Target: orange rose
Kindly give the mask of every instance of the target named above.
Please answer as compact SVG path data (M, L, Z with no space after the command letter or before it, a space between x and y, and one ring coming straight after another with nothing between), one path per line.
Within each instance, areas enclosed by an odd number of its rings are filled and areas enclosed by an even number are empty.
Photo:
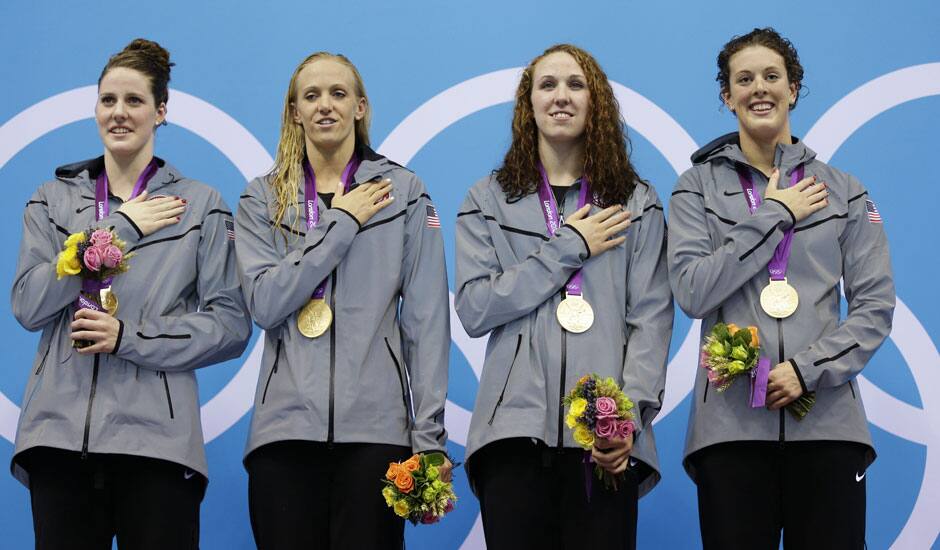
M739 329L734 323L728 323L727 326L730 335L733 337Z
M759 339L758 332L757 328L753 326L749 326L748 329L751 334L751 346L755 348L759 346Z
M394 482L396 478L401 470L401 465L397 463L393 462L389 464L389 467L386 474L386 479Z
M394 482L397 489L403 493L410 493L414 487L414 479L410 473L406 469L401 469L396 477Z
M416 454L401 464L402 468L408 472L412 472L417 471L420 467L420 456Z

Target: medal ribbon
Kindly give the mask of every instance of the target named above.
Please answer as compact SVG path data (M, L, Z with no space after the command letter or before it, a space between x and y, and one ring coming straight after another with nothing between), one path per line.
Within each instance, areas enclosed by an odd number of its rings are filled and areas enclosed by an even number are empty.
M316 179L314 172L306 160L303 165L305 185L304 190L304 201L306 212L306 226L308 231L317 225L319 221L319 211L317 202ZM348 193L353 180L354 175L359 166L360 162L357 156L353 155L344 170L341 176L341 180L344 184L344 192ZM318 285L314 291L312 299L324 299L327 280L325 277Z
M95 182L95 211L96 221L100 221L109 215L109 181L106 170L102 169ZM148 182L156 174L158 167L156 160L152 159L138 177L130 197L132 199L139 195L146 187ZM113 278L109 277L102 280L82 279L82 292L96 293L111 286ZM80 296L79 301L80 307L100 311L105 311L101 307ZM90 303L96 307L90 307Z
M553 194L547 173L540 162L539 169L541 176L541 184L538 188L538 194L540 201L540 206L550 236L554 236L562 224L558 207ZM565 287L567 296L580 296L582 292L582 271L580 267L570 278ZM587 204L590 193L590 186L588 178L584 175L581 179L581 185L578 199L577 210Z
M749 404L752 408L764 407L766 403L766 393L771 363L768 357L760 357L756 368L752 371ZM780 281L785 280L795 227L791 226L785 233L783 240L777 246L768 267L771 281ZM738 166L737 171L750 213L754 214L761 203L761 199L755 188L750 172L745 168ZM800 165L791 172L788 188L804 178L804 166Z
M791 249L794 228L792 225L785 233L784 238L777 246L768 267L771 281L780 281L785 280ZM745 168L738 166L737 171L741 186L747 200L748 208L751 214L755 213L761 203L761 199L755 188L750 172ZM804 178L804 168L801 164L791 172L789 187L793 185Z

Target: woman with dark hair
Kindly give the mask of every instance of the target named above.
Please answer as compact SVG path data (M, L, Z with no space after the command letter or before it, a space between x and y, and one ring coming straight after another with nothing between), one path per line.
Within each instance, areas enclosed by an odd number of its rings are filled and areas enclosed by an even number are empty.
M402 548L404 524L383 502L381 480L390 462L406 459L414 452L445 451L444 413L450 343L447 281L439 219L425 187L415 174L369 149L368 130L371 109L360 74L346 57L319 51L303 60L294 71L286 93L276 164L271 173L252 181L242 197L236 218L238 266L247 302L255 322L265 330L265 345L245 461L249 476L249 505L254 538L260 549L359 548ZM441 475L449 481L449 461Z
M119 547L140 549L199 548L199 510L207 479L195 369L239 356L252 332L236 277L231 214L217 190L182 176L178 170L154 155L155 130L166 118L170 64L168 51L152 41L138 39L110 58L99 79L95 118L104 149L104 156L57 168L56 179L42 185L27 204L19 259L11 298L15 317L27 330L43 331L18 426L12 471L30 490L37 549L110 549L115 535ZM106 229L126 244L130 269L113 277L102 311L75 299L89 290L77 276L57 277L57 258L67 237L90 228Z
M813 151L791 134L789 113L797 104L804 73L794 46L769 27L730 40L718 55L720 98L737 118L738 131L718 138L692 155L693 167L681 176L672 195L668 245L670 279L677 302L690 317L702 319L703 339L717 322L756 327L762 354L774 365L768 373L755 370L755 381L766 377L766 394L755 384L758 400L750 402L748 382L737 382L721 393L710 387L705 369L698 369L684 464L697 486L702 537L705 548L778 549L782 529L785 548L862 549L865 542L865 471L875 456L855 378L890 332L895 296L886 237L876 205L857 179L816 159ZM848 316L840 319L841 289L848 303Z
M488 548L602 547L635 548L638 495L647 492L659 479L651 422L661 406L673 313L665 261L665 226L661 204L653 187L638 177L628 157L623 119L607 77L590 53L563 43L549 48L524 69L516 94L511 145L502 167L473 186L458 213L455 309L469 336L489 335L487 352L466 448L471 480L481 505ZM625 476L617 490L590 481L590 467L583 464L584 455L563 423L563 397L582 376L593 373L614 379L636 404L637 432L626 438L596 439L591 458L609 473ZM570 316L563 311L573 301L584 316Z

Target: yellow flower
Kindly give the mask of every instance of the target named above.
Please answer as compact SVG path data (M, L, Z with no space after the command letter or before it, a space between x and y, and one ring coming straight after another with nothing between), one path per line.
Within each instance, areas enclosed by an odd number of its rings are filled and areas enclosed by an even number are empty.
M77 254L77 250L74 246L67 248L60 253L57 259L56 267L57 279L60 279L67 275L76 275L80 273L81 267Z
M588 403L586 399L582 398L576 398L571 402L569 410L569 414L575 417L578 417L582 415L586 408Z
M733 346L731 355L734 359L742 361L748 358L748 353L744 346Z
M394 503L393 509L396 515L403 518L407 518L410 512L410 507L408 503L404 498Z
M729 373L733 375L739 374L745 370L745 364L741 361L730 361L728 369Z
M579 425L574 429L573 438L582 448L588 449L592 447L594 442L594 435L592 431L583 425Z
M382 490L382 494L385 499L387 506L393 506L395 503L395 491L393 487L386 485Z
M577 424L577 418L579 417L569 414L566 417L565 422L568 427L568 428L573 429Z
M65 248L75 248L79 244L85 241L87 239L83 231L78 233L74 233L70 235L65 242L64 245Z

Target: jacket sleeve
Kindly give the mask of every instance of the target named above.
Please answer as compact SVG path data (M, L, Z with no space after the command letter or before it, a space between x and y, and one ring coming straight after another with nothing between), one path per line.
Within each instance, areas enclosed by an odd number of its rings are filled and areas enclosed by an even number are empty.
M265 330L278 326L309 301L318 284L329 275L346 254L359 229L357 220L346 212L336 209L329 209L321 213L319 223L302 237L297 237L285 229L288 238L303 238L303 247L285 254L286 241L280 229L273 226L269 214L264 180L260 178L252 182L241 199L235 221L237 238L236 245L238 272L248 307L255 322Z
M230 231L233 226L232 214L219 195L214 192L203 220L197 252L198 272L196 283L198 310L178 315L147 317L140 321L123 319L117 346L112 353L141 367L164 371L187 371L237 357L243 352L251 335L251 323L238 282L235 266L235 251Z
M719 247L714 249L710 240L704 194L694 167L681 176L671 197L668 245L669 277L673 293L680 307L689 317L702 319L715 310L748 281L761 272L765 272L777 245L783 238L785 232L794 222L793 216L783 204L774 200L765 200L754 214L734 224L727 233Z
M673 325L674 311L666 264L666 225L662 207L652 186L641 216L634 219L634 223L629 230L636 231L630 266L627 276L626 309L627 344L623 377L624 392L634 401L638 413L635 420L638 430L650 425L662 406L665 387L666 368Z
M806 391L814 391L818 388L842 385L858 374L888 335L891 329L896 298L887 240L883 224L870 221L867 209L868 193L855 178L849 177L850 194L847 224L840 241L844 290L848 305L847 315L843 322L807 349L797 354L791 359Z
M69 230L60 226L51 217L44 186L37 190L27 203L23 219L22 238L11 295L12 311L18 322L26 329L32 331L40 330L76 300L81 288L80 277L70 276L57 280L56 270L57 256L63 249Z
M540 248L519 263L505 267L500 263L484 212L471 192L458 213L456 233L456 284L455 309L467 333L472 337L479 337L498 327L530 313L560 290L571 276L589 256L589 250L582 236L570 226L564 224L553 237L543 242Z
M428 217L433 211L434 207L420 180L409 174L414 180L406 209L404 249L401 286L400 329L404 362L408 370L415 418L412 433L413 452L444 450L447 437L444 422L444 412L447 393L450 344L449 319L450 315L449 296L443 242L440 228L429 226Z

